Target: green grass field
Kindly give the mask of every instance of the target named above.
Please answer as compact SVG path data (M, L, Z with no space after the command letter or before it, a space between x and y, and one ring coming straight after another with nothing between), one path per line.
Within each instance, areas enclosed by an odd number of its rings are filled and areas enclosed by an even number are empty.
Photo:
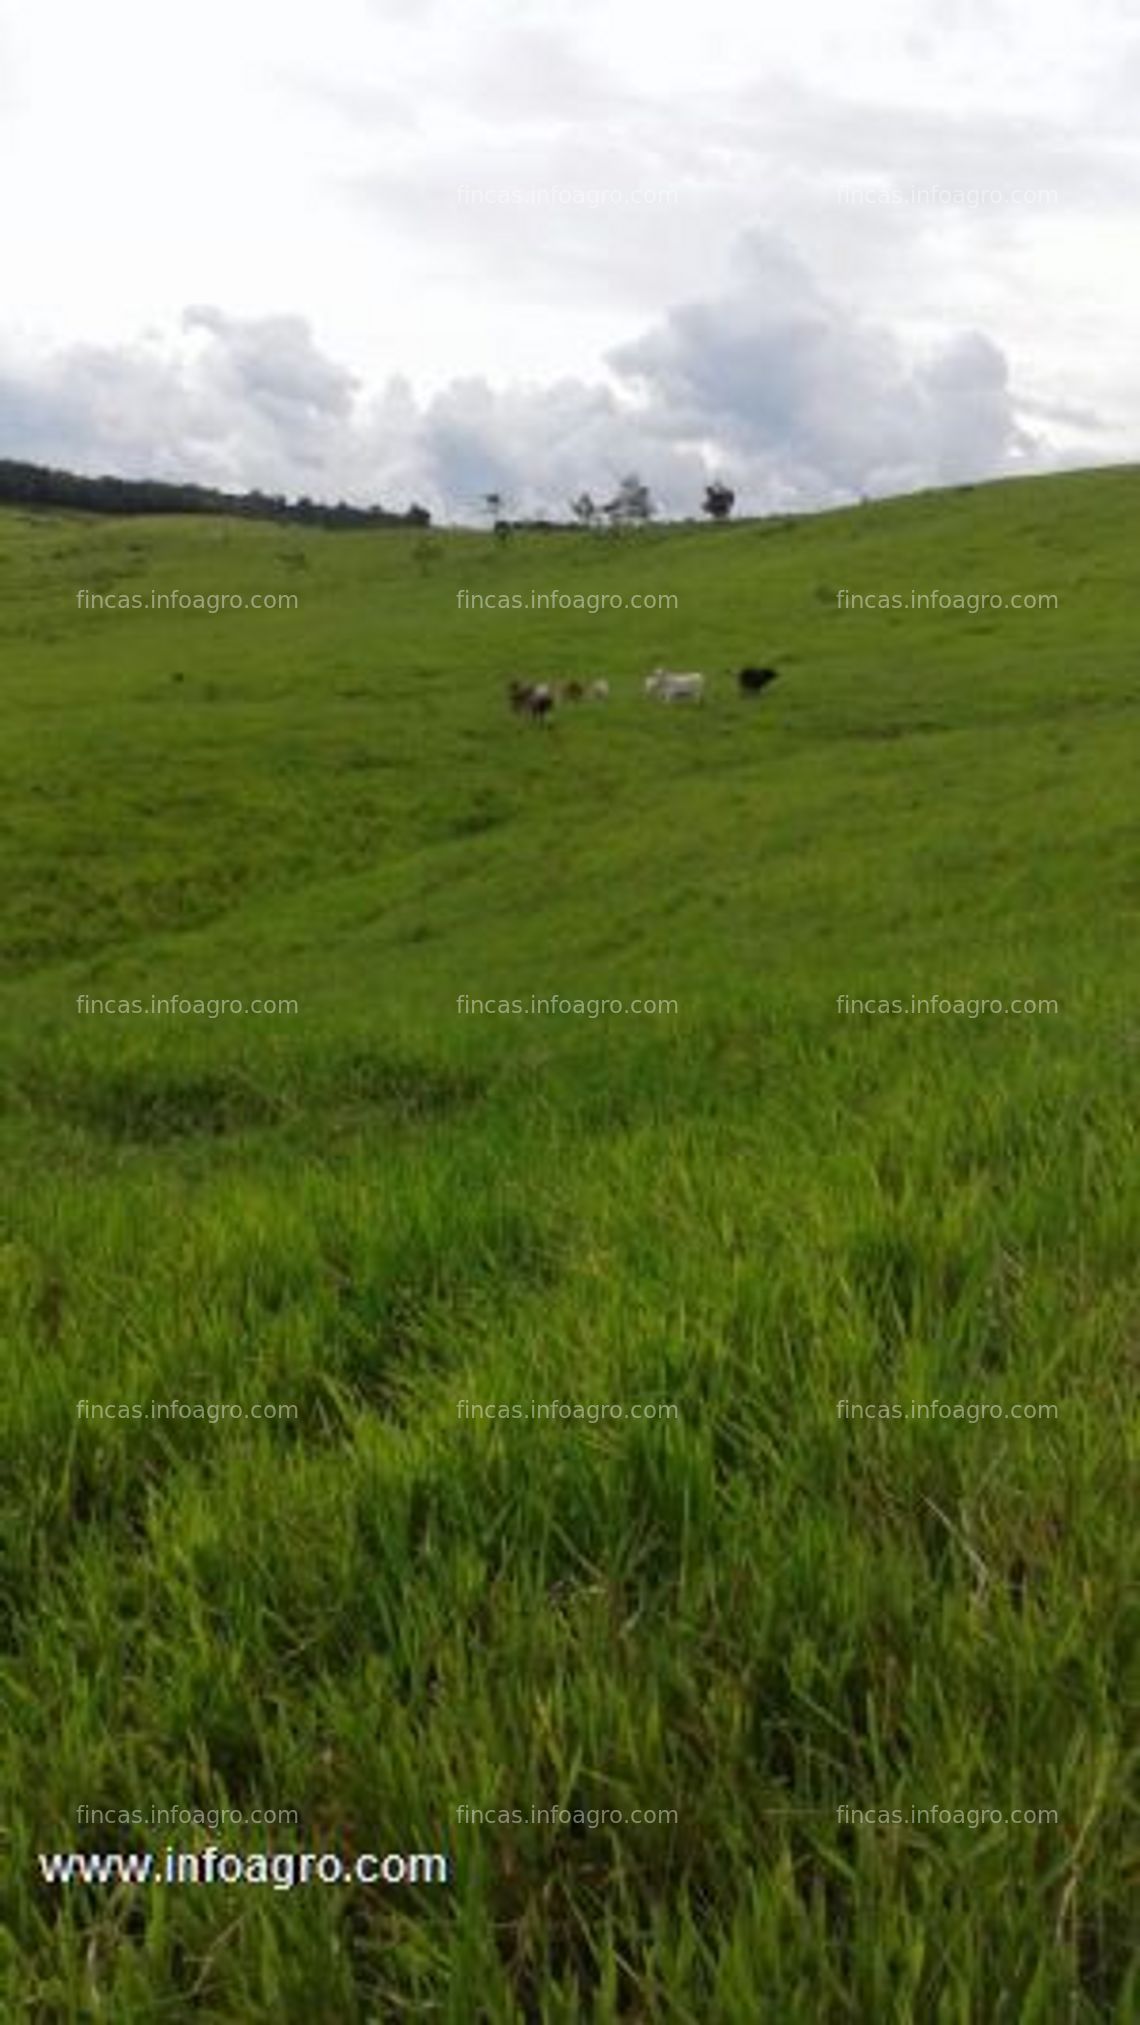
M1135 2019L1135 1398L1138 1308L1135 563L1140 471L1124 469L920 496L797 522L652 529L636 536L320 535L257 525L0 515L5 1233L0 1538L0 2011L27 2020L662 2021L722 2025ZM206 1848L447 1854L446 1884L47 1884L41 1852ZM517 674L610 679L612 698L533 727L509 716L503 688ZM910 591L1057 593L1056 610L841 610L835 593ZM296 611L85 611L77 593L295 593ZM677 610L463 611L458 592L672 593ZM79 994L295 999L286 1015L81 1013ZM462 1014L462 995L675 1000L669 1014ZM79 1809L295 1810L291 1827L90 1825ZM841 1012L842 995L1055 1000L1036 1015ZM655 662L712 673L702 710L648 701L641 680ZM149 1419L151 1400L242 1404L242 1419ZM624 1405L622 1417L531 1420L531 1400ZM783 679L750 705L729 678L742 661L774 662ZM1001 1418L909 1418L911 1400L1001 1406ZM522 1403L522 1419L474 1419L461 1402ZM142 1403L143 1418L93 1417L82 1403ZM902 1418L857 1417L839 1402L901 1404ZM461 1820L462 1809L520 1811L523 1822Z

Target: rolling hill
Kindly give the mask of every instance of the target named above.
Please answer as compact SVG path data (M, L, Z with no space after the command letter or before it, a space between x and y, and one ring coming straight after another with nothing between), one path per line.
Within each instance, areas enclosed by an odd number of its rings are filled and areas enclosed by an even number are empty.
M802 520L588 535L344 532L229 521L0 513L6 1226L0 1264L8 1322L0 1391L0 1985L10 2017L532 2020L1121 2019L1136 2013L1126 1853L1136 1831L1128 1684L1135 1657L1135 1393L1138 1302L1135 557L1140 470L1120 469L928 494ZM43 1853L202 1848L334 1854L345 1883L50 1883ZM505 683L607 676L609 703L561 707L545 728L509 716ZM447 1882L353 1878L360 1853L440 1853ZM651 703L641 679L657 663L711 673L703 709ZM731 671L754 660L781 670L763 698L740 697ZM240 1823L173 1823L229 1807Z

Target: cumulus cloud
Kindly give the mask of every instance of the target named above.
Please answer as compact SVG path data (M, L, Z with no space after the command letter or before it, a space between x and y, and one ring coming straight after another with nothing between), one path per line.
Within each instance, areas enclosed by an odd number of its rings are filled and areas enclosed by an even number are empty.
M423 401L401 377L372 392L322 350L306 320L293 316L241 319L208 305L188 309L175 336L119 349L76 345L32 367L0 363L0 426L13 453L72 467L402 505L417 498L441 518L472 519L487 491L500 491L515 511L559 513L583 486L604 497L626 470L637 468L666 512L694 512L708 477L722 474L736 486L742 509L810 508L856 496L995 475L1049 454L1020 424L1006 358L992 339L977 331L954 332L925 356L912 356L895 333L868 321L824 288L794 250L777 238L753 233L742 242L729 283L718 296L677 305L640 336L612 353L606 378L496 388L482 378L457 379Z
M681 439L715 443L746 489L774 503L783 498L802 504L996 474L1025 458L1036 446L1016 419L1006 360L997 345L978 332L956 334L929 360L909 361L896 337L855 314L826 293L794 252L777 240L754 233L741 246L734 285L718 300L676 307L655 329L613 354L612 364Z
M321 353L304 318L289 316L242 320L205 305L185 311L180 332L166 341L157 336L126 347L72 345L25 365L12 358L0 363L0 429L9 454L83 470L185 479L226 486L329 480L329 445L352 430L355 380L346 370Z
M629 405L631 377L602 363L613 348L675 341L686 304L725 316L723 276L737 237L758 227L792 246L830 291L801 378L826 382L841 351L859 386L905 380L885 469L937 464L935 415L950 392L918 354L975 327L1016 365L1016 387L1041 403L1096 407L1118 456L1135 455L1137 282L1130 233L1140 189L1134 110L1137 64L1122 0L1036 0L1032 12L1010 0L872 0L857 11L823 0L771 11L728 0L715 18L640 0L333 0L277 6L267 43L263 8L202 0L171 64L168 29L149 0L109 0L89 11L68 0L0 0L0 179L19 194L0 224L8 323L58 347L79 337L118 350L141 383L138 436L170 435L147 387L194 421L196 458L235 443L230 410L240 391L257 425L235 437L245 465L285 457L319 472L323 440L287 387L238 388L243 371L269 369L265 323L283 305L310 317L332 404L333 482L376 397L343 385L343 362L373 387L413 365L423 400L463 374L500 385L521 379L595 381ZM130 338L141 327L170 324L184 302L220 305L225 329L180 332L177 373ZM805 467L849 476L865 463L857 427L840 455L835 405L827 401ZM103 415L113 361L75 358L104 435L129 439L128 418ZM423 478L438 478L431 444L457 440L452 392L446 418L417 421ZM664 459L675 416L653 401L646 438ZM768 437L762 431L745 469L763 479ZM234 314L247 324L255 359L244 358ZM517 432L526 402L501 394ZM139 176L142 159L162 161L162 176ZM1003 396L991 389L987 442ZM306 340L279 330L278 353ZM744 459L736 401L733 454ZM226 144L203 148L204 127Z

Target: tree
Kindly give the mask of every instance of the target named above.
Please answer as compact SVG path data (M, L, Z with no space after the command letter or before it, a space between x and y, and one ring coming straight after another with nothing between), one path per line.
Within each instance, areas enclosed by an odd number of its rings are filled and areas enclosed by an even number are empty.
M584 491L578 498L571 502L570 509L575 519L583 529L592 529L597 523L599 516L599 509L589 493Z
M483 503L490 517L493 535L501 542L507 541L512 531L511 524L504 511L504 497L497 489L483 494Z
M702 509L713 520L719 522L726 520L731 513L735 502L735 494L732 489L718 482L714 482L706 487L705 497Z
M621 479L615 497L606 503L602 510L615 528L627 525L647 523L653 516L655 509L648 487L642 482L636 473L630 473Z

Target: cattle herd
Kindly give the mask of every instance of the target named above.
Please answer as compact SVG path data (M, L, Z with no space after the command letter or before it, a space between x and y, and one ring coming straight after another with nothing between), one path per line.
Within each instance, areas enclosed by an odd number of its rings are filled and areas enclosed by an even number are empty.
M573 679L564 683L528 682L515 678L508 683L508 701L512 712L536 722L548 721L557 703L606 702L610 695L610 684L604 677L585 683ZM645 695L666 702L688 701L702 703L706 692L707 680L702 672L677 672L658 668L644 680ZM747 697L757 695L778 677L778 670L748 666L740 670L736 679L740 692Z

